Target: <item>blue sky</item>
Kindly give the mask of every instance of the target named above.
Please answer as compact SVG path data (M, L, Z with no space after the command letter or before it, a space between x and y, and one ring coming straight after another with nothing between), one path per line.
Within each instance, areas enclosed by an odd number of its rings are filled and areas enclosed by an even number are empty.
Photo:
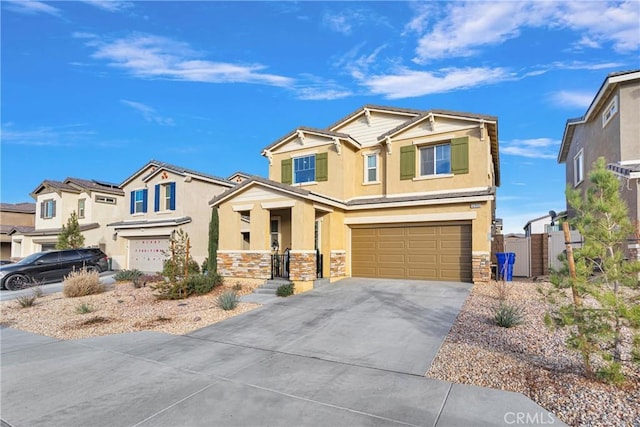
M1 1L1 164L0 200L8 204L32 200L29 194L44 179L62 180L68 176L120 183L152 158L223 177L239 170L266 176L268 161L260 155L261 149L299 126L326 127L365 104L425 109L447 109L499 116L502 186L498 189L497 216L504 219L505 232L521 232L527 220L564 208L564 166L555 162L566 119L583 115L608 72L640 68L640 2L507 2L239 2Z

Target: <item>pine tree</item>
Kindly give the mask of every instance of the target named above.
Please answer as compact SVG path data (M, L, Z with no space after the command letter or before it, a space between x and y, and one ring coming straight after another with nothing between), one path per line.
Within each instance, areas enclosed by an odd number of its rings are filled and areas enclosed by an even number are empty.
M67 224L62 226L62 231L58 236L58 240L56 246L57 249L72 249L84 247L85 238L81 233L77 215L75 211L73 211L68 219Z
M209 228L208 260L207 270L211 274L217 273L217 253L219 237L219 216L217 208L213 208Z
M572 286L576 294L573 299L548 317L558 326L571 328L568 345L582 353L587 375L591 374L591 363L595 361L597 377L614 382L624 379L621 362L627 359L622 350L625 329L633 333L632 351L628 358L640 363L640 306L637 302L640 298L638 275L640 271L640 262L624 259L628 239L634 234L634 226L629 219L627 207L619 192L620 183L614 174L606 169L605 160L599 157L589 177L590 185L585 194L571 188L567 188L567 201L576 213L570 224L581 233L584 242L582 247L574 251L575 267L575 278L564 276L554 283L560 290Z

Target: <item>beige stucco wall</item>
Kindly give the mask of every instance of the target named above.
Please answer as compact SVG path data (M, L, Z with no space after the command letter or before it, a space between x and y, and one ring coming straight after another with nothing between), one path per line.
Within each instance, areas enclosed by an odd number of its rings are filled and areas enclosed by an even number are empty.
M50 229L61 228L63 222L61 213L64 213L64 207L62 207L62 197L57 193L53 191L38 194L36 201L36 206L35 229ZM41 210L41 204L48 200L54 200L56 203L56 216L52 218L40 218ZM68 217L64 216L65 220Z
M31 226L35 225L35 213L23 213L2 211L0 214L0 224L5 225L12 225Z

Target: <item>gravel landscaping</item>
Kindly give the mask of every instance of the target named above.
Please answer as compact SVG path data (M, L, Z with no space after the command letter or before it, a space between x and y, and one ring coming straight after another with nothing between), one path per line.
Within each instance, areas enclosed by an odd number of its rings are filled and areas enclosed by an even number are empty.
M7 326L59 339L74 339L145 330L149 330L181 335L253 309L260 305L240 302L234 310L225 311L216 306L216 298L223 292L233 287L224 285L205 295L196 296L181 300L159 300L153 295L154 291L149 286L136 288L129 281L114 284L112 289L100 294L74 298L66 298L60 292L37 298L33 307L22 308L17 300L4 301L0 305L1 324ZM241 295L252 293L256 286L248 284L241 284L242 288L237 294ZM82 305L90 311L80 315Z
M510 282L507 301L522 306L525 314L525 323L508 329L499 327L492 323L493 309L499 302L498 282L486 284L475 284L471 292L426 376L447 381L513 391L523 393L570 425L579 426L640 426L640 370L629 361L623 365L629 379L623 386L615 386L584 378L581 374L583 370L579 355L565 347L566 331L554 331L546 327L543 320L549 306L537 289L552 286L545 282Z

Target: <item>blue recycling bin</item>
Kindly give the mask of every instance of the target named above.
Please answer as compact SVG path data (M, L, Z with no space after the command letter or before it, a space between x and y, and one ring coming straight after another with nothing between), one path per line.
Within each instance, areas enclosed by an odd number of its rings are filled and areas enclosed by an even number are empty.
M501 280L512 281L513 273L513 266L515 262L515 253L511 252L505 253L496 253L497 262L497 266L496 279Z

